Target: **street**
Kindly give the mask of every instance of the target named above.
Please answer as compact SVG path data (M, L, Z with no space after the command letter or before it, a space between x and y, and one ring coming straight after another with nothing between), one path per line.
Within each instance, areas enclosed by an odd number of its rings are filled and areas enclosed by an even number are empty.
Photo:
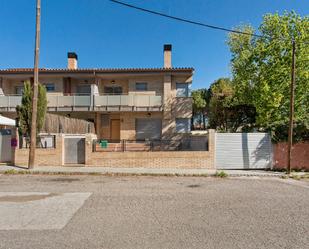
M309 181L298 181L275 178L227 178L223 179L206 177L120 177L88 175L79 176L75 175L66 176L56 175L52 176L42 175L0 175L0 248L6 249L67 248L135 248L178 248L203 248L230 249L237 248L252 249L275 248L303 249L309 247Z

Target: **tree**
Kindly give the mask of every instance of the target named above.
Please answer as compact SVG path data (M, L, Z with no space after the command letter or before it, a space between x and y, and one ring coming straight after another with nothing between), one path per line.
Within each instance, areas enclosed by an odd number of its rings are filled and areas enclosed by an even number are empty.
M209 123L210 127L224 132L236 132L240 130L244 131L248 131L254 127L256 114L255 109L252 105L244 104L238 104L235 95L234 83L228 78L220 78L213 83L210 88L211 95L209 107Z
M23 95L22 96L21 106L17 106L17 114L19 118L20 122L20 127L22 131L22 133L28 136L30 136L31 126L31 110L33 90L29 81L28 81L24 83ZM37 107L38 105L37 116L37 134L39 133L43 126L45 120L45 116L47 108L47 104L46 89L43 85L39 84L38 91L38 102Z
M206 89L198 89L193 91L192 90L193 107L193 119L199 123L199 127L202 128L202 125L204 129L205 127L205 116L207 112L207 108L209 103L209 91ZM192 124L194 123L193 121Z
M309 49L309 29L309 16L301 17L294 12L281 14L268 14L264 16L263 21L259 28L261 37L246 36L237 34L230 34L228 42L232 55L232 71L235 93L235 100L240 104L247 104L252 105L256 108L257 116L257 125L264 130L270 130L281 140L285 139L279 132L288 127L291 72L292 45L291 41L293 38L296 42L296 80L295 103L295 123L299 126L299 130L296 126L296 131L304 130L300 127L309 127L309 65L308 61ZM249 26L242 26L237 29L253 34L254 29Z

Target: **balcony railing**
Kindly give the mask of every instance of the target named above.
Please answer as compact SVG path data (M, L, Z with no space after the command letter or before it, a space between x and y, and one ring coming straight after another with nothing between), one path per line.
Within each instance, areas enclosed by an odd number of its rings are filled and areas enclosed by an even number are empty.
M16 108L17 105L21 105L21 102L22 96L18 95L12 95L10 96L0 96L0 108Z
M108 110L116 107L120 110L132 110L143 110L143 108L153 109L157 110L161 110L162 104L162 96L146 95L104 95L100 96L88 95L58 96L54 95L48 95L47 98L48 104L48 108L52 110L58 110L65 109L69 108L78 110L82 108L89 110L96 110L102 108ZM17 105L21 105L22 96L18 95L12 95L8 96L0 96L0 109L5 110L11 110L15 109Z
M98 107L101 106L131 106L140 107L160 107L162 104L162 100L161 96L147 95L105 95L101 96L94 96L94 106Z
M87 96L49 96L47 97L48 103L48 107L55 107L59 108L64 107L90 107L91 105L91 96L89 95Z

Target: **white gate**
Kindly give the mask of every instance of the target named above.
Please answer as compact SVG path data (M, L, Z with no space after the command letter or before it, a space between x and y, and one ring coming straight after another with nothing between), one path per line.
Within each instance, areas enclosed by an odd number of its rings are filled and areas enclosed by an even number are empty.
M267 133L216 133L216 154L215 161L217 169L263 169L270 168L272 163L272 145L270 135Z
M5 130L0 130L0 162L11 162L12 149L11 144L11 130L9 130L3 129Z

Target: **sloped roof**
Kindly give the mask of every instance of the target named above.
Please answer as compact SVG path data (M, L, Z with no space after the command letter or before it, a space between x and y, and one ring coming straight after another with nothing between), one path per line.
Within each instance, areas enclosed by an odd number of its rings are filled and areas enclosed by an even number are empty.
M45 72L56 73L128 73L149 72L184 72L193 73L194 69L195 68L189 67L176 67L174 68L80 68L76 69L58 68L41 68L40 67L39 72L43 73ZM0 73L29 73L33 72L33 68L11 68L7 69L0 69Z

